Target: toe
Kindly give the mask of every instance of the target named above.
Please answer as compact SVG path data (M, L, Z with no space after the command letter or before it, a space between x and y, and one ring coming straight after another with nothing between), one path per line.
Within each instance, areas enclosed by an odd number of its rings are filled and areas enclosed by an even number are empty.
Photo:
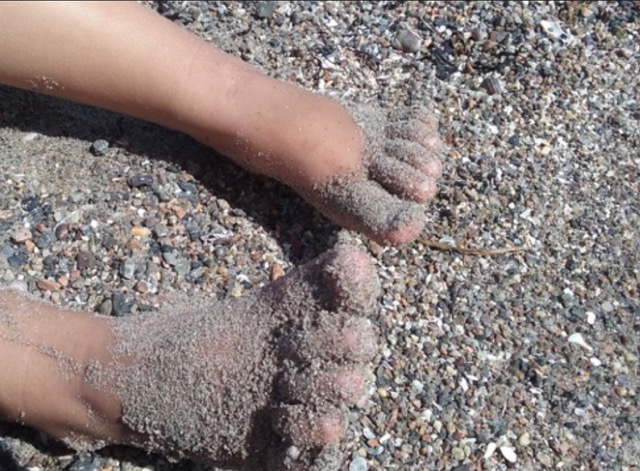
M378 296L380 289L375 267L370 256L354 247L340 246L326 252L300 267L296 268L263 289L261 296L265 303L275 307L280 312L286 312L291 315L299 317L306 313L323 310L347 312L356 315L366 315Z
M287 371L279 380L279 390L282 400L288 403L324 404L328 403L337 404L362 405L366 397L366 377L362 368L330 365L316 363L307 368Z
M319 314L316 325L298 333L285 337L281 344L283 355L299 363L310 364L317 360L321 360L337 362L365 363L371 360L377 352L377 335L371 323L368 319L326 312Z
M390 139L385 144L385 153L390 157L405 163L418 170L433 180L438 179L442 173L442 164L434 149L427 148L423 145L417 142L403 139Z
M346 421L344 415L337 410L325 411L320 412L304 405L285 405L277 408L273 415L273 428L284 440L293 445L304 449L314 447L320 447L330 444L336 444L343 438L346 428Z
M418 236L424 225L424 213L422 208L417 204L399 198L391 194L376 182L369 180L345 180L317 188L315 194L308 195L308 199L337 223L349 228L356 230L381 243L389 243L397 245L407 243L413 240Z
M425 175L414 167L395 159L386 156L382 156L373 161L370 167L371 177L392 193L397 194L402 197L420 202L426 201L434 196L436 192L436 185L434 180L425 176Z
M358 315L365 315L372 306L380 292L380 287L376 270L371 258L363 252L352 247L343 246L332 250L324 267L324 278L333 296L333 310L339 310Z

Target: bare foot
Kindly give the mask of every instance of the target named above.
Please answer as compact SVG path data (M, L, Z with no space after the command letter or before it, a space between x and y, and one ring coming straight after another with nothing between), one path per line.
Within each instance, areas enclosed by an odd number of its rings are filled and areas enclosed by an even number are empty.
M187 306L170 306L160 313L113 319L60 310L6 291L0 291L0 351L24 358L24 368L14 367L14 372L0 371L20 383L12 388L13 381L0 394L0 411L4 416L44 430L77 447L93 447L116 443L133 445L179 458L192 458L214 464L257 470L336 470L340 464L339 443L345 431L346 405L360 404L365 394L365 365L376 352L376 336L370 324L362 317L372 306L379 288L369 257L354 249L338 248L295 270L255 294L215 304L205 299L192 299ZM41 323L44 309L51 324Z
M378 241L399 244L416 239L424 224L424 211L421 205L436 194L436 181L441 174L441 163L438 156L442 145L434 116L424 109L396 109L389 111L367 106L346 105L306 91L294 85L267 77L235 58L224 57L228 65L227 76L232 78L222 101L218 100L208 108L210 101L202 93L209 75L215 73L210 55L216 52L205 47L200 54L204 57L193 61L199 65L192 72L180 99L182 115L187 116L180 128L250 170L270 176L290 186L336 223L357 230Z

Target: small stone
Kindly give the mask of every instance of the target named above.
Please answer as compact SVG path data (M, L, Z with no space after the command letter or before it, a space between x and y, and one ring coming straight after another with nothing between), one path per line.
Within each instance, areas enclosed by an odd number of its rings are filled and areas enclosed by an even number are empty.
M116 317L121 317L131 312L131 309L134 303L133 301L127 301L122 293L115 291L112 294L112 307L113 305L112 315Z
M487 447L483 456L484 459L489 459L494 453L498 445L494 442L490 442L492 443L488 443Z
M19 243L26 242L24 241L29 240L32 238L32 234L30 230L24 226L20 225L13 230L11 234L11 238L14 242Z
M56 226L55 231L54 230L57 239L59 240L63 240L69 233L69 227L67 223L61 223Z
M530 434L527 432L523 432L518 439L518 445L522 447L526 447L530 445L531 442L530 438Z
M31 240L26 240L24 243L27 253L32 253L34 252L36 247L35 243Z
M578 345L584 348L589 351L591 351L594 349L589 345L587 344L583 337L580 333L573 333L575 334L571 334L568 338L568 342L571 343Z
M136 266L135 261L132 257L128 257L121 266L121 275L126 279L131 279L134 277Z
M411 387L414 393L419 394L423 392L424 386L422 382L418 380L413 380L411 384Z
M514 448L507 446L500 446L499 449L502 455L505 459L507 461L511 463L515 463L517 460L517 456Z
M452 449L452 453L453 457L456 461L460 461L464 460L465 456L465 453L463 449L459 447L455 447Z
M23 267L27 263L29 259L27 254L23 253L15 253L10 256L7 259L8 264L15 269L19 269Z
M606 313L610 313L613 312L614 308L613 304L609 301L604 301L601 306L602 310Z
M109 144L106 140L102 139L99 139L95 141L91 144L90 151L94 156L102 156L107 152L109 145Z
M133 226L131 230L131 234L136 237L148 237L151 235L151 231L149 228L141 226Z
M43 249L47 248L53 244L55 242L56 238L54 233L50 231L44 233L35 239L35 242L38 248Z
M501 82L498 78L488 77L482 82L481 86L487 90L490 95L501 94L503 91L503 87Z
M94 255L90 252L86 251L79 251L76 257L77 268L80 270L90 270L94 268L96 264L96 259Z
M148 284L145 281L141 280L137 282L134 287L135 290L141 293L147 293L149 290Z
M257 6L256 10L256 14L257 18L261 19L265 19L271 16L274 10L276 5L275 1L260 1Z
M354 457L349 465L349 471L366 471L368 470L368 466L367 462L364 458L360 456L355 456L357 457Z
M60 284L56 281L43 278L40 279L36 281L36 286L42 291L54 291L60 289Z
M29 212L35 209L39 206L40 202L40 200L39 196L35 195L33 196L26 197L21 200L21 205L23 210Z
M133 188L138 188L144 186L152 187L154 180L153 175L149 174L138 174L131 177L127 180L128 185Z
M98 309L98 311L101 315L108 316L112 314L113 304L111 300L112 299L104 299L102 303L100 305Z
M591 365L595 367L598 367L602 365L602 361L595 357L591 357L590 360Z
M411 31L405 29L400 31L397 36L394 45L395 47L404 51L405 52L414 53L420 50L421 45L422 41L420 37L416 34Z
M628 389L622 386L617 386L619 387L615 387L614 390L618 396L622 397L626 397L628 394Z

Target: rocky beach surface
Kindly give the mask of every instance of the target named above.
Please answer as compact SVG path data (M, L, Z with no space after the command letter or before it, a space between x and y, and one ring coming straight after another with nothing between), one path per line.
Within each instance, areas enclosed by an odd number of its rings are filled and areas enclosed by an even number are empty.
M401 248L385 247L331 224L293 192L272 180L248 174L186 136L123 116L0 86L0 282L25 281L30 291L52 303L114 316L145 315L169 293L206 293L224 300L261 286L342 241L362 247L375 259L384 292L371 316L382 337L367 408L352 411L345 447L344 470L636 470L640 459L640 408L638 390L640 335L640 5L636 2L201 2L147 2L162 15L275 77L336 98L383 106L426 105L437 115L447 147L439 193L427 209L427 229L418 241ZM190 462L174 463L127 447L77 454L38 432L0 423L0 471L168 471L208 469Z

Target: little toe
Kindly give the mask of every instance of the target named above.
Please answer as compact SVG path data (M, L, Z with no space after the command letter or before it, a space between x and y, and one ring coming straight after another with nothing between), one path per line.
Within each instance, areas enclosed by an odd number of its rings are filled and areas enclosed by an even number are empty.
M366 377L362 368L353 366L343 366L339 367L335 365L330 366L317 362L308 368L302 369L290 370L283 374L279 381L279 390L282 400L288 403L325 404L325 403L355 405L362 405L366 397Z
M275 431L287 442L303 449L325 446L331 444L337 444L344 436L346 428L345 414L336 409L323 411L319 411L305 405L284 405L276 408L272 416L272 424Z
M378 182L389 191L402 197L419 202L424 202L430 199L435 195L437 188L434 180L410 165L387 156L382 156L373 161L370 167L371 177Z
M308 195L308 199L314 203L337 223L363 233L374 240L381 243L402 244L412 241L418 236L424 225L424 212L420 205L400 198L391 194L375 181L366 180L345 180L326 185L317 189L313 194Z
M368 319L326 312L319 315L315 326L284 338L281 345L283 355L303 364L311 364L317 360L322 360L336 362L365 363L371 360L377 352L378 337L371 323Z

